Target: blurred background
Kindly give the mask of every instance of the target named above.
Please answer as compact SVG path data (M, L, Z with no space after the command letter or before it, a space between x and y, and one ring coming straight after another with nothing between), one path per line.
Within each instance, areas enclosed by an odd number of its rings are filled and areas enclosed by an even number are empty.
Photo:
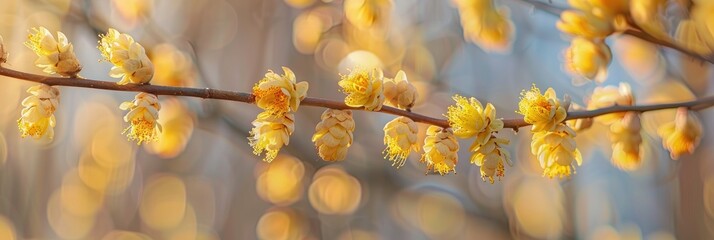
M355 141L345 161L331 164L320 160L310 140L323 108L305 107L296 113L296 130L273 164L262 163L249 146L246 138L259 108L241 103L162 96L160 120L165 130L159 142L140 146L126 140L120 103L134 98L132 93L61 87L61 105L57 112L56 136L52 143L20 138L16 124L29 83L0 76L0 239L539 239L705 239L714 237L714 165L710 145L712 110L701 112L706 131L697 153L672 161L656 135L656 127L673 119L674 110L643 114L645 162L637 171L625 172L612 166L606 126L596 125L575 138L585 158L576 175L566 179L546 179L529 149L530 133L525 129L518 134L504 130L515 165L506 168L506 176L494 184L482 181L478 168L468 162L470 141L463 140L456 176L426 175L418 154L412 154L403 168L396 170L382 156L382 127L395 116L355 111ZM110 63L99 61L98 36L111 27L130 34L146 48L157 69L153 84L214 88L248 92L268 69L292 68L300 80L310 82L309 96L340 100L345 96L337 91L338 74L357 65L382 67L388 77L403 69L421 96L413 111L440 117L457 93L495 104L500 117L515 118L519 92L535 83L542 88L551 87L582 105L596 85L574 86L562 66L564 50L569 40L554 27L558 18L517 0L496 1L497 5L508 7L517 31L510 52L504 54L490 53L464 40L455 3L444 0L375 0L367 11L359 0L0 0L0 32L10 53L8 68L40 74L32 51L23 46L30 28L41 26L66 33L84 67L82 77L109 80ZM710 94L710 66L623 34L608 38L614 57L606 84L631 83L638 103L673 102ZM553 0L554 6L567 6L564 0ZM420 139L428 125L420 124Z

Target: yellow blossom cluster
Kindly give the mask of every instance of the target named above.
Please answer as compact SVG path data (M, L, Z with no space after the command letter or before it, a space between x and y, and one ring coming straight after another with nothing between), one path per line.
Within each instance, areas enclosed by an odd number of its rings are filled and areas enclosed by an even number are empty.
M290 136L294 130L294 116L292 112L297 110L301 101L306 97L308 86L307 82L297 82L295 74L288 67L283 67L284 75L279 75L269 70L265 75L253 88L253 93L256 105L265 111L259 114L253 122L253 128L250 132L249 141L254 150L254 154L259 155L266 151L265 156L263 160L270 163L277 155L282 146L288 145Z
M524 90L521 94L521 99L517 113L524 115L524 121L532 125L532 131L535 132L552 130L561 122L565 120L567 112L565 108L561 106L556 94L552 88L548 88L545 93L541 93L540 89L533 85L529 91Z
M131 125L125 129L124 132L130 140L136 140L138 144L157 140L162 130L161 126L157 121L159 116L158 113L161 108L157 95L141 92L136 95L133 101L124 102L120 105L120 109L128 111L123 120Z
M315 128L315 133L312 138L319 155L324 161L340 161L345 159L347 152L353 141L353 133L355 128L355 124L351 110L326 109L321 116L321 121Z
M510 165L512 165L509 152L503 149L505 145L509 144L509 140L492 136L484 145L476 145L475 143L471 146L470 150L473 154L470 159L471 163L480 167L481 176L484 181L488 180L493 185L495 177L499 179L505 175L504 161Z
M424 142L424 153L422 156L420 161L427 164L427 173L430 171L444 175L454 171L458 161L458 154L459 144L452 130L450 129L446 129L432 125L427 129L427 133Z
M384 77L382 69L376 68L368 70L360 67L352 70L346 75L341 75L341 79L338 83L344 93L347 95L345 99L345 104L351 107L364 107L365 110L372 111L378 111L382 108L385 96L384 95L383 81Z
M404 165L407 157L411 152L412 150L419 151L419 146L417 143L417 138L418 128L415 122L409 118L400 116L389 122L384 127L384 144L386 145L386 149L384 150L385 156L388 160L393 162L392 166L399 168Z
M630 106L635 104L635 100L630 85L626 83L620 83L618 87L612 86L596 87L593 92L588 103L587 110L593 110L617 105L618 106ZM612 113L598 116L594 120L603 124L608 125L620 120L625 116L626 112L619 112L617 113Z
M25 45L33 51L39 57L35 62L36 66L42 68L45 73L53 74L57 73L63 76L75 76L80 72L82 68L73 50L73 46L62 32L57 31L57 40L45 27L41 27L37 28L32 28Z
M115 78L122 78L117 84L124 85L129 83L138 84L146 84L151 80L154 74L154 67L146 53L144 47L134 40L130 35L122 33L110 28L106 34L101 36L98 47L101 52L104 59L110 62L114 65L108 74Z
M612 154L611 161L614 166L620 169L628 171L636 170L642 163L640 154L642 141L641 130L641 121L638 113L634 112L627 112L623 118L614 122L610 126L610 137L612 144Z
M677 159L684 154L691 154L699 144L703 133L701 122L697 116L686 108L678 108L676 114L674 121L661 126L658 130L658 134L662 139L664 148L669 151L672 159Z
M514 25L509 18L509 10L505 7L496 7L492 0L454 0L459 11L461 24L463 29L465 39L476 44L482 49L486 51L491 51L503 53L510 51L512 43L515 37Z
M56 121L54 114L59 104L59 97L60 93L57 88L43 84L41 84L29 88L27 91L30 95L22 101L22 106L24 107L21 112L21 116L17 122L20 133L22 137L30 136L36 139L41 139L44 137L51 140L54 136L54 128Z

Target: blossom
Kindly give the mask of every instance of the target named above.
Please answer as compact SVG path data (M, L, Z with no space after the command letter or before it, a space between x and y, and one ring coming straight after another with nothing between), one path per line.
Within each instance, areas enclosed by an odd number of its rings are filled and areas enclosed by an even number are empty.
M556 23L556 27L561 31L570 35L590 39L602 39L608 36L614 32L614 28L611 23L592 14L578 11L569 10L561 13L560 20Z
M451 129L446 129L432 125L427 130L427 134L424 143L424 152L421 158L420 162L425 162L427 165L427 173L432 170L442 175L447 174L452 171L455 173L455 168L458 161L458 154L459 144Z
M384 95L386 98L387 102L396 107L403 109L409 109L413 106L415 102L417 97L417 93L416 89L412 84L408 82L406 75L403 71L399 71L394 79L386 78L384 80Z
M456 136L464 138L476 137L475 144L483 145L488 141L492 133L501 130L503 127L503 121L495 117L496 111L494 106L490 103L484 108L480 102L475 98L468 99L459 95L455 95L453 98L456 103L448 107L446 118L447 116L451 128Z
M110 71L109 76L122 79L117 84L124 85L129 83L140 84L146 84L151 80L154 74L154 66L146 54L144 47L135 41L132 37L127 34L121 33L114 29L110 28L106 35L100 35L101 39L98 47L105 59L114 65Z
M629 106L634 105L635 102L630 85L626 83L620 83L618 87L612 86L596 87L593 92L588 103L587 109L592 110L614 106ZM624 112L617 113L613 113L602 115L595 117L595 120L606 125L610 124L623 118L628 113Z
M665 23L665 13L667 9L667 0L630 0L630 14L635 23L644 31L652 35L657 38L668 40L669 38L667 27Z
M461 3L458 8L461 22L464 32L464 38L476 44L481 48L487 51L502 52L506 52L510 51L512 43L515 37L514 25L509 18L508 9L504 7L497 9L492 5L494 4L490 1L482 1L487 3Z
M252 124L254 126L250 132L249 143L253 148L253 152L256 156L265 153L263 161L270 163L274 159L281 148L289 144L289 138L294 130L294 117L293 113L276 114L266 111L259 114Z
M531 148L532 154L536 155L540 163L540 165L544 170L542 175L551 177L558 177L569 176L575 172L575 164L581 165L582 161L582 157L580 152L576 147L576 143L574 139L576 132L562 122L553 129L549 131L545 131L535 132L532 137Z
M336 161L343 160L346 156L348 148L350 147L353 141L353 134L355 127L355 123L352 116L352 111L346 110L326 109L321 116L321 121L315 128L315 133L312 138L319 155L324 161Z
M136 95L134 100L121 103L120 109L124 110L128 110L127 114L123 118L125 122L130 123L130 126L125 129L123 133L127 134L128 140L137 140L137 146L143 142L157 141L162 129L161 125L157 121L159 116L158 113L161 108L157 95L141 92Z
M392 3L390 0L345 0L344 4L344 11L346 19L354 26L360 29L365 29L383 24L388 19L388 15L391 9Z
M662 139L664 148L670 152L671 158L676 160L683 154L691 154L699 144L703 131L701 122L697 116L686 108L683 107L678 109L674 121L666 124L659 127L658 134Z
M282 76L277 74L270 70L266 73L264 78L259 81L253 88L253 93L257 106L269 112L279 114L297 111L301 100L305 99L308 88L308 83L304 81L297 83L295 75L292 70L286 67L282 67L284 73Z
M568 3L574 8L592 14L601 18L608 19L620 14L627 14L630 6L630 0L568 0Z
M149 55L150 57L150 61L154 64L155 72L152 81L153 84L159 85L183 87L188 86L192 86L196 77L196 73L190 56L170 44L160 44L152 48Z
M33 51L39 58L34 62L37 67L44 68L43 72L50 74L54 74L56 73L65 76L75 76L80 72L82 68L73 50L73 46L62 32L57 31L57 40L45 27L31 28L31 32L28 36L28 41L24 44Z
M576 37L571 41L571 45L564 51L565 67L566 71L572 75L595 81L600 83L606 80L607 74L607 69L612 60L612 54L610 48L603 42L599 41L595 42L584 38Z
M375 68L368 72L367 70L360 68L352 70L348 75L341 75L341 79L338 83L344 93L347 94L345 101L346 105L353 107L363 107L369 111L379 111L383 104L384 99L383 88L383 73L381 69Z
M486 143L481 145L473 144L469 151L473 153L470 160L472 164L479 165L482 178L485 182L488 179L490 183L494 184L494 178L497 177L499 178L504 176L505 170L504 165L504 161L510 165L512 165L509 152L504 150L503 146L509 143L509 140L502 138L491 136Z
M23 108L21 112L21 116L17 121L18 127L22 137L30 136L36 139L40 139L44 137L51 140L54 136L54 131L53 129L56 123L54 113L59 104L59 97L60 93L58 89L54 87L42 84L28 88L27 92L32 94L22 101Z
M385 136L384 137L384 144L387 146L383 153L386 153L385 158L393 162L392 166L399 168L403 166L406 159L413 149L414 151L418 151L419 147L417 144L417 138L418 128L415 122L409 118L401 116L389 122L383 128Z
M566 118L566 109L560 105L560 102L557 98L555 91L550 87L542 95L540 89L534 86L528 91L524 91L520 94L522 95L517 113L522 114L526 123L533 124L532 131L537 132L537 131L552 130Z
M634 112L628 112L621 120L613 122L610 126L610 137L612 144L612 154L611 161L613 165L622 170L631 171L636 169L641 165L640 148L641 150L642 137L640 133L641 129L641 124L639 114Z
M2 36L0 36L0 63L4 63L6 62L8 57L8 53L5 48L4 42Z

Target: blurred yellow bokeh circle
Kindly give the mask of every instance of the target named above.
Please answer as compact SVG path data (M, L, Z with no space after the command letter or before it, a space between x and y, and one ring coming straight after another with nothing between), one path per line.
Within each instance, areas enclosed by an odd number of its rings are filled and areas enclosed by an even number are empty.
M256 183L256 190L259 196L264 200L277 205L284 206L291 204L297 201L302 197L303 191L303 180L305 169L303 163L298 159L294 157L286 155L279 155L276 159L269 164L258 165L256 171L258 176Z
M313 181L308 190L309 200L314 209L323 214L350 214L354 212L360 204L362 192L361 186L358 180L340 168L334 167L325 167L316 172Z
M285 208L283 209L272 209L267 212L259 219L256 229L259 239L278 239L282 240L295 239L304 239L308 233L308 229L304 218L292 209Z
M139 210L140 216L143 222L149 227L156 230L167 230L175 227L183 221L186 211L187 204L186 189L184 182L179 178L173 175L165 174L153 176L146 185L143 193Z

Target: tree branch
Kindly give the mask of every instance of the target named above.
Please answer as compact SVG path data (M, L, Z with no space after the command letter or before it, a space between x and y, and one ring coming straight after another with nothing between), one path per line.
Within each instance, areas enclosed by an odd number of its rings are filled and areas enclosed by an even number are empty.
M23 80L54 86L63 86L131 92L143 92L160 95L182 96L233 101L254 104L255 100L253 95L249 93L222 90L207 88L196 88L130 84L126 85L119 85L114 82L77 78L51 77L17 71L0 66L0 75ZM633 106L614 106L588 111L582 111L568 112L566 120L585 118L591 118L610 113L631 111L636 112L643 112L685 107L695 110L700 110L714 106L714 96L708 96L696 100L683 102ZM431 117L387 106L384 106L379 112L410 118L414 121L443 127L449 127L448 121L444 119ZM309 106L336 109L346 109L366 111L362 108L350 107L343 102L319 98L307 97L301 102L301 106ZM529 126L521 117L511 119L503 119L504 127L517 131L519 128Z

